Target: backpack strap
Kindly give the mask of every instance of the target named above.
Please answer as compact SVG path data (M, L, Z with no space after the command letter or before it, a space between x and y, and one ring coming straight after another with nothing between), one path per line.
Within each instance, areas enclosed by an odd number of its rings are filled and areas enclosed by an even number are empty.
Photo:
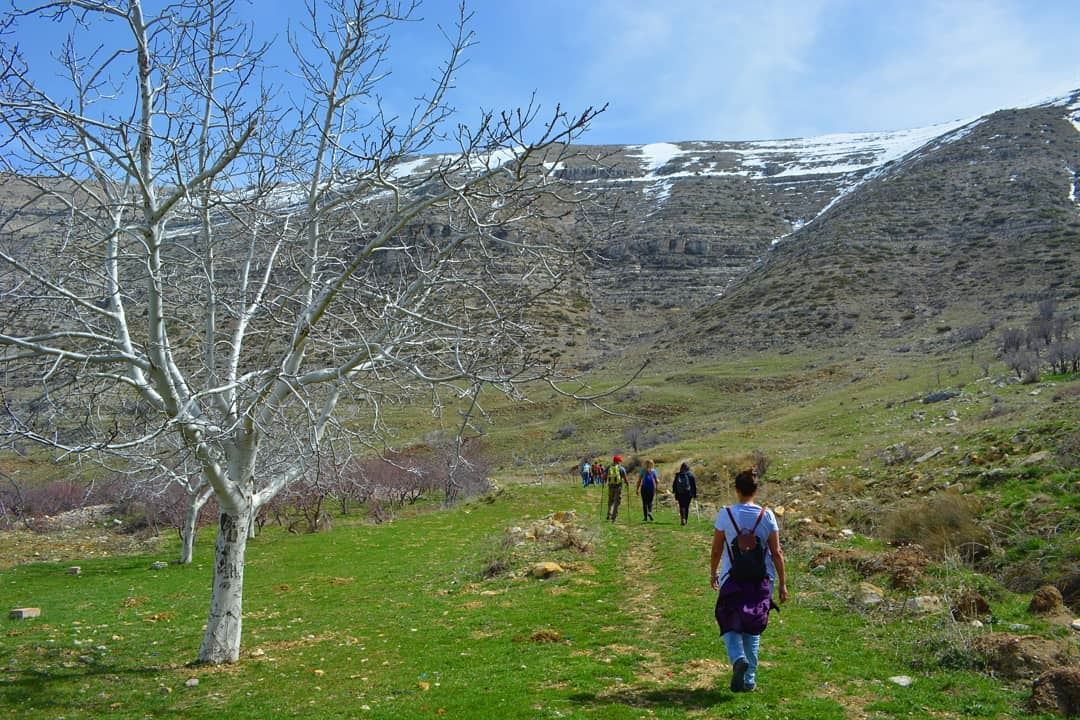
M765 515L766 509L763 505L751 530L752 533L756 534L756 529Z
M740 531L740 529L737 524L731 511L730 506L725 506L725 510L733 527L737 536ZM756 523L755 526L756 529Z
M731 567L734 568L734 557L731 548L731 542L736 542L740 531L729 506L725 506L724 509L727 514L732 525L735 530L735 537L729 540L726 539L725 546L729 556Z

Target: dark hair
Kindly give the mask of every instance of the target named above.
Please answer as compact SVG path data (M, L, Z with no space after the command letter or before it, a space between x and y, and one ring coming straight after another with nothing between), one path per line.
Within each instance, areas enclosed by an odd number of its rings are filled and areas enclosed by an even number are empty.
M684 461L679 468L679 472L689 472L690 469L688 464Z
M759 490L759 484L757 472L756 468L749 468L738 472L735 477L735 487L742 496L747 497L753 496Z

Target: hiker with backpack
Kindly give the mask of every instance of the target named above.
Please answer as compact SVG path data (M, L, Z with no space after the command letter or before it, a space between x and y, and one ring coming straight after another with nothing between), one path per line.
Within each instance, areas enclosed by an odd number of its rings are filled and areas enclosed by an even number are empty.
M655 462L651 459L647 459L640 471L636 487L636 493L641 496L644 517L644 521L653 521L652 508L658 481L658 476L655 470Z
M601 486L604 484L606 473L605 469L599 459L596 459L593 463L591 469L593 484Z
M772 511L753 502L759 486L757 469L748 469L737 473L735 480L736 503L720 509L716 517L710 562L710 582L713 589L719 591L714 612L732 667L730 689L734 692L754 691L756 684L756 674L761 633L766 629L770 610L779 609L772 600L773 580L777 584L779 602L785 602L788 598L784 558L780 544L778 523Z
M621 500L621 496L623 485L628 485L626 469L621 466L622 460L621 455L614 455L612 464L607 468L608 502L608 518L611 522L615 522Z
M680 525L687 525L691 501L697 496L696 479L687 463L683 462L675 476L672 487L672 492L676 499L679 507Z
M582 487L586 487L592 482L591 471L591 466L588 459L583 460L580 468L580 472L582 483Z

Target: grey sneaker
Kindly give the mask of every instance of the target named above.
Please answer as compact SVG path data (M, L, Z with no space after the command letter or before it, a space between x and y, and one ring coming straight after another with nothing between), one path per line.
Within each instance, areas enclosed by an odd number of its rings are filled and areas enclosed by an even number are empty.
M744 676L749 667L748 661L744 658L741 658L734 663L730 687L731 692L744 692L746 689L744 682Z

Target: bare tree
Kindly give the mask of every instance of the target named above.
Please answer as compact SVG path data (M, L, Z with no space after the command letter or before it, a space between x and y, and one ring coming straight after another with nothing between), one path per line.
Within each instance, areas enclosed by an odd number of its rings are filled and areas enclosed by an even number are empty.
M409 115L389 115L378 98L391 27L414 10L408 2L333 0L311 6L307 25L287 36L308 93L299 99L259 83L268 74L263 52L231 18L232 0L179 0L148 17L139 0L63 0L7 12L0 28L0 111L4 207L0 207L0 306L4 310L0 363L19 389L9 407L7 435L28 438L68 454L96 453L104 462L129 468L131 481L193 465L220 508L209 616L198 659L212 664L239 659L245 548L256 514L291 483L317 472L329 443L377 443L384 430L381 408L387 401L426 396L437 410L446 402L475 403L485 387L518 397L529 382L557 380L557 368L541 362L532 308L582 262L582 248L560 232L580 205L553 177L596 112L569 115L557 107L544 121L535 106L499 114L483 113L472 127L453 125L447 98L461 54L471 42L463 8L458 26L447 32L447 60ZM29 68L14 41L21 23L53 21L72 31L58 58L68 87L63 94L41 80L52 68ZM111 40L117 34L92 32L106 22L125 31L117 46L83 50L74 37ZM434 142L454 140L452 153L420 157Z

